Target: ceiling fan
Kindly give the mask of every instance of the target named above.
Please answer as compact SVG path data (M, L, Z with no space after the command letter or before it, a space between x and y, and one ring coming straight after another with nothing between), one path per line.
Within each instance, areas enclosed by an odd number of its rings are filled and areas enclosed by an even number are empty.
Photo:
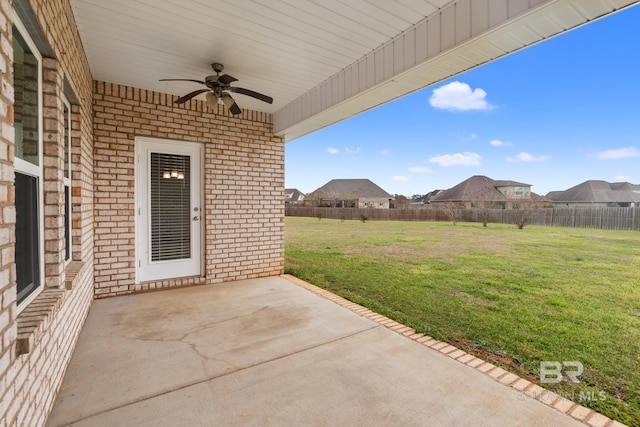
M219 103L223 103L233 115L241 114L241 110L229 92L237 93L249 96L267 103L272 104L273 98L248 89L229 86L238 79L226 74L220 75L224 68L223 64L217 63L210 64L217 75L206 76L204 81L191 79L160 79L160 81L187 81L201 84L206 86L206 89L199 89L189 93L179 98L174 102L177 104L182 104L198 95L206 92L206 99L208 104L213 108Z

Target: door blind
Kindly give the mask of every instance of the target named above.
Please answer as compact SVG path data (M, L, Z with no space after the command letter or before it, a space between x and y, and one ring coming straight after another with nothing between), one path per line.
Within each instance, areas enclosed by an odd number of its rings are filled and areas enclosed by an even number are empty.
M190 156L159 153L151 153L150 184L151 261L161 261L187 259L191 257L191 224L190 211L191 203L190 180Z

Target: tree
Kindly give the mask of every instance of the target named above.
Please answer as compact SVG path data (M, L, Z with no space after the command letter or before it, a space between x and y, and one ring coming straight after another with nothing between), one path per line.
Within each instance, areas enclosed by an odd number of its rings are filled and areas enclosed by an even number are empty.
M533 214L535 209L538 207L536 203L531 200L517 200L512 202L512 208L514 212L514 222L518 229L523 229L524 227L531 218Z
M409 199L406 196L398 194L395 194L394 197L395 202L400 204L404 204L409 203Z
M489 191L484 191L478 195L477 200L472 203L478 210L479 218L483 225L483 227L487 227L489 219L491 209L497 209L502 201L497 200L495 194Z
M392 202L392 207L397 208L405 208L409 205L410 201L408 198L403 195L395 194L393 199Z
M462 210L461 206L457 203L453 202L448 202L437 205L452 221L454 226L455 226L462 215Z

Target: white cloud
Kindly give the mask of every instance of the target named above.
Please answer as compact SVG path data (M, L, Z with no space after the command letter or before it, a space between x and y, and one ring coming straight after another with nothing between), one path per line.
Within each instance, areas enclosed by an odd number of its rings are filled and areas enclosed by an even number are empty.
M435 163L445 167L452 166L461 165L468 166L479 165L482 158L479 154L470 152L463 152L465 153L448 154L430 157L429 162L431 163Z
M360 152L360 147L358 147L354 149L350 149L349 147L345 147L344 151L348 154L356 154Z
M429 101L431 106L435 108L451 111L488 110L494 107L485 100L487 93L481 88L472 89L468 84L455 81L435 89L434 89Z
M590 155L589 157L594 157L598 159L608 160L612 159L616 159L636 157L640 157L640 150L635 147L626 147L624 148L607 150L599 152L594 155Z
M394 176L393 175L392 180L400 182L404 182L409 181L409 178L404 176Z
M537 157L525 152L522 152L513 157L509 157L505 160L508 162L540 162L549 160L551 158L548 156L539 156Z
M432 171L430 168L422 166L415 166L414 167L410 167L407 169L411 172L416 173L432 173Z
M506 146L504 147L512 146L513 144L509 142L505 142L501 140L494 139L489 142L489 144L495 147L501 147Z
M380 154L384 156L388 155L392 152L391 151L387 149L384 149L380 151Z
M329 147L325 150L329 153L332 154L338 154L339 152L339 150L335 148L331 147Z
M630 181L631 179L631 177L622 175L618 175L613 178L617 181L622 181L620 182L626 181Z

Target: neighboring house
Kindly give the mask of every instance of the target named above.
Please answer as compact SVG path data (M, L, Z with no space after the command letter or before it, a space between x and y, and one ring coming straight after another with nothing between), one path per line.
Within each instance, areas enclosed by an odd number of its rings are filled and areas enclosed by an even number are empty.
M430 198L430 203L435 206L445 203L455 203L467 207L482 206L496 208L513 208L516 202L520 200L532 201L538 204L544 204L545 200L531 191L531 185L514 181L506 180L494 180L486 176L479 175L475 175L447 190L441 191Z
M622 207L636 207L640 206L640 185L633 184L626 182L611 183L601 180L589 180L563 191L555 191L548 193L546 197L557 206L586 207L609 207L613 206Z
M374 208L381 208L388 209L390 206L390 202L393 197L388 193L368 179L334 179L306 196L305 205L312 206Z
M304 193L301 192L297 189L285 189L285 204L302 204L304 201L305 197Z
M429 192L423 195L416 195L412 196L411 203L415 205L425 205L429 204L431 199L444 190L437 189Z

